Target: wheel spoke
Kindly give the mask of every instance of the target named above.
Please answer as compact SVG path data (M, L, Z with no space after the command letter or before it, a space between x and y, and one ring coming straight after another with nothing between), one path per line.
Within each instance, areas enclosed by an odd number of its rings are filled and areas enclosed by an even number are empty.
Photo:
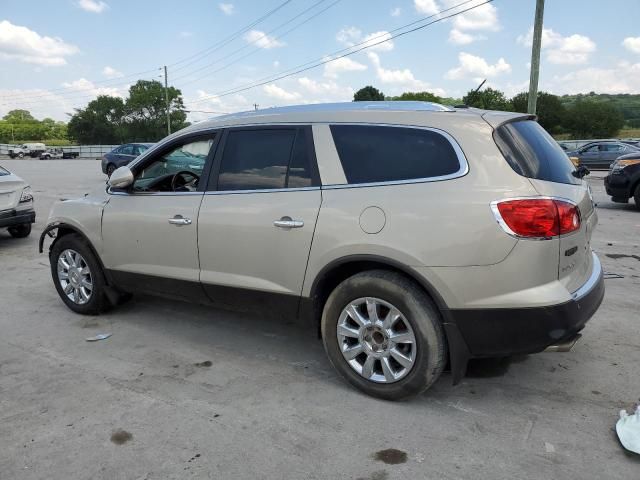
M345 350L343 352L344 357L348 360L352 360L363 352L363 346L360 344L358 344Z
M387 314L383 322L383 327L386 329L390 329L401 316L401 314L397 309L393 308L391 308Z
M63 285L63 289L66 294L70 294L73 290L73 285L72 287L71 283L67 283L64 287Z
M75 304L76 303L80 303L80 290L79 288L76 288L75 287L73 295Z
M391 356L399 363L403 366L403 367L408 368L412 365L412 360L408 357L395 348L392 348L390 351Z
M365 378L370 379L373 374L373 373L374 364L376 360L375 356L369 355L366 360L362 368L362 374Z
M85 263L85 266L81 269L80 273L83 275L89 275L90 273L90 271L87 265Z
M75 259L73 255L70 251L66 251L65 255L67 262L68 263L70 267L76 266Z
M64 270L68 270L70 266L67 261L65 257L66 257L66 255L64 256L61 255L58 260L58 265L62 267Z
M408 332L404 332L400 333L394 333L390 336L390 340L396 344L413 344L414 342L414 338L412 334Z
M347 310L347 311L349 315L352 319L354 321L361 327L365 326L369 323L367 319L366 319L361 315L357 306L352 304L350 304Z
M381 362L383 373L387 382L391 382L391 381L395 380L395 376L390 366L388 357L383 357L382 359L381 357Z
M84 302L88 301L90 294L90 293L91 292L87 293L84 288L79 288L80 295L83 301Z
M380 320L379 319L377 311L377 304L375 300L371 298L367 298L366 301L367 311L370 323L376 323Z
M338 335L341 335L347 337L354 338L358 338L359 334L357 330L350 328L345 325L338 325L338 332L337 330Z
M59 270L58 273L58 275L61 280L65 280L68 279L69 276L67 271L61 270Z

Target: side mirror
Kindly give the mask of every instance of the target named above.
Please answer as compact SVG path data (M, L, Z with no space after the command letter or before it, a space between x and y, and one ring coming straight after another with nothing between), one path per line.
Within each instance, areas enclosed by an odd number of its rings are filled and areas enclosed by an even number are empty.
M134 179L133 174L131 170L128 166L123 166L116 169L109 178L108 183L110 187L122 189L129 187L133 183Z

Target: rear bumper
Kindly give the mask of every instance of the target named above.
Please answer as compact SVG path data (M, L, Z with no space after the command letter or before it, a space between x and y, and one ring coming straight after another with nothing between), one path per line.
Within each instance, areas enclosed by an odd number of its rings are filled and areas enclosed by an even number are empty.
M11 210L0 212L0 228L29 223L35 223L35 211L31 209L32 210L22 210L18 211L14 210Z
M602 302L605 290L602 266L597 256L593 253L593 267L591 276L579 290L574 292L570 301L556 305L526 308L492 309L466 309L448 310L446 325L448 335L450 330L457 330L465 344L468 358L505 356L509 355L535 353L545 350L549 346L574 337L594 314Z

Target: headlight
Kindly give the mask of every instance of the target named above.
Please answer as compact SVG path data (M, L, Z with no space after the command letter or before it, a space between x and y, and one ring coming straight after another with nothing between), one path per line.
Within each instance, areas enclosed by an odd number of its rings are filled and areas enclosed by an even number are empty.
M612 171L619 171L625 168L625 167L637 164L640 164L640 159L624 159L620 160L617 160L611 165Z
M33 193L31 187L28 186L23 189L20 199L20 203L25 203L33 201Z

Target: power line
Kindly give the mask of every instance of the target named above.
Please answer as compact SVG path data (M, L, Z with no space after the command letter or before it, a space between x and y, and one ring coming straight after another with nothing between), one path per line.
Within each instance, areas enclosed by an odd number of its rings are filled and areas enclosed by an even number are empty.
M368 40L354 46L363 45L361 47L336 57L325 59L321 61L317 61L312 65L303 68L293 67L298 69L290 73L280 75L258 83L250 84L216 94L202 97L188 104L193 105L214 98L219 98L245 91L290 77L349 56L389 41L423 29L431 25L467 12L484 5L492 2L495 0L485 0L485 1L452 14L440 17L430 22L390 36L379 41L372 43ZM439 12L426 18L437 16L447 11L470 2L471 0L467 1ZM406 24L404 27L400 27L400 29L406 28ZM307 62L307 65L314 62Z

